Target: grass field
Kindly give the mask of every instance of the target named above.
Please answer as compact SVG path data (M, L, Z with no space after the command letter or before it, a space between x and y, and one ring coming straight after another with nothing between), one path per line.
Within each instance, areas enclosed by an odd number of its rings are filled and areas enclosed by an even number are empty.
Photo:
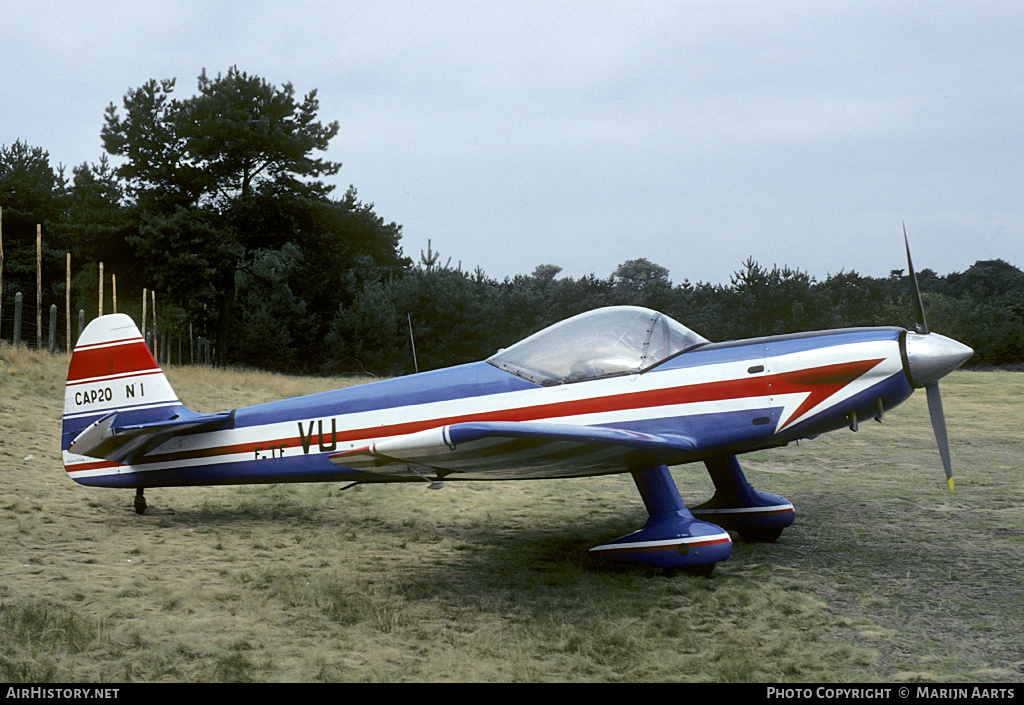
M337 485L287 485L149 490L147 516L133 514L131 492L80 487L66 477L57 452L66 357L22 352L0 346L0 682L408 681L1020 682L1024 666L1024 373L960 371L942 382L957 479L955 495L947 490L921 393L878 423L741 459L754 486L785 495L797 506L797 521L775 545L739 544L709 579L616 567L590 560L586 548L641 526L647 516L632 481L624 476L564 481L448 484L438 493L417 485L361 486L342 493ZM181 368L167 371L182 400L199 411L213 411L338 386L343 381ZM674 468L680 490L691 504L708 498L712 486L702 465Z

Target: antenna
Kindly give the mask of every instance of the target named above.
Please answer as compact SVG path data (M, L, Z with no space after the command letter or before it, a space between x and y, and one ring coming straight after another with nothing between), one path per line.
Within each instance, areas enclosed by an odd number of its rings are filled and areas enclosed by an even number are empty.
M410 338L414 363L414 369L417 374L418 372L418 365L416 353L415 344L412 325L411 320L411 314L407 312L407 318Z

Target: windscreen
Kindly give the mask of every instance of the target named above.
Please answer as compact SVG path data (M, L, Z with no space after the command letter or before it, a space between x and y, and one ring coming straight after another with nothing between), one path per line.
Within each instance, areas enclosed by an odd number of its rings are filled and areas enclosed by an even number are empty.
M487 361L498 367L539 384L552 385L640 372L675 354L708 341L667 316L647 308L622 306L597 309L557 323L494 355Z

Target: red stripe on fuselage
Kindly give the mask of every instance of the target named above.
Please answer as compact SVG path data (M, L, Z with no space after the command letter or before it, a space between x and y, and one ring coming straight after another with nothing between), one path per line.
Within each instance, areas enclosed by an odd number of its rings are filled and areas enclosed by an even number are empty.
M332 444L360 440L404 435L457 423L500 421L523 422L643 408L767 396L770 392L776 394L800 392L808 393L808 397L786 423L792 421L871 369L885 358L816 367L772 375L720 381L584 399L386 425L340 430L330 436ZM241 453L253 453L258 449L266 450L272 447L301 448L303 440L299 435L286 438L151 455L137 462L138 465L222 456ZM294 420L313 424L331 417ZM311 427L306 442L314 445Z
M764 377L735 380L731 380L561 402L456 416L436 418L419 421L338 431L330 437L340 443L356 440L404 435L458 423L500 421L523 422L605 412L612 412L651 407L765 396L767 389ZM294 448L301 447L302 439L298 436L283 439L258 441L228 446L146 456L139 464L176 461L191 458L205 458L238 453L253 453L258 447L265 450L272 446ZM300 420L315 423L317 418Z

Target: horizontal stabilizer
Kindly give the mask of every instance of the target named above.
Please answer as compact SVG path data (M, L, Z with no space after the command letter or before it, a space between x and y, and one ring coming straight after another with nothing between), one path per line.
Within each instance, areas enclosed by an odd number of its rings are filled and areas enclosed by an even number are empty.
M174 436L203 431L213 431L228 427L230 423L230 412L214 414L194 414L156 422L118 426L117 421L119 413L115 411L101 418L78 434L68 447L68 452L117 463L128 463L156 445Z
M694 442L686 437L643 433L607 427L538 423L502 422L466 422L368 442L354 443L345 450L331 455L330 459L336 464L382 474L405 474L404 464L414 464L449 473L472 473L496 478L573 476L626 471L686 457L696 450ZM401 467L388 468L396 463Z

